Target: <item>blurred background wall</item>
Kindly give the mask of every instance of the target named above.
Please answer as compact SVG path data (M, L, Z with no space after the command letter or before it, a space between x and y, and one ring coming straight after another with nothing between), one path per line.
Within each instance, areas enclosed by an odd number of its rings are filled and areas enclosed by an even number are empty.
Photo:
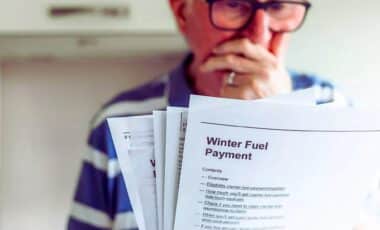
M46 13L44 7L56 1L48 0L21 1L17 0L1 0L2 5L0 15L12 18L0 22L0 56L3 55L1 66L0 90L1 96L0 118L1 156L0 229L37 229L41 230L64 229L81 163L81 157L87 148L85 144L89 121L100 106L118 92L135 86L173 67L180 59L183 46L181 42L168 44L160 43L169 34L168 39L173 39L173 27L165 28L158 32L153 30L157 25L144 25L151 21L137 20L137 27L126 33L123 29L123 21L116 23L108 22L99 26L98 19L85 20L80 17L65 22L61 20L54 24L40 23L28 25L28 20L23 21L19 18L15 21L12 11L35 6L44 8L40 13ZM379 72L380 30L378 25L380 2L373 0L332 1L328 0L313 1L314 5L303 29L295 34L288 54L288 65L298 70L315 73L337 81L342 89L361 104L377 104L380 92L377 88L380 82ZM82 27L75 24L76 20L82 20L88 31L85 35L81 34ZM156 1L160 4L164 4L164 0ZM138 29L145 26L143 32ZM70 24L67 29L65 23ZM149 49L155 50L152 54Z
M0 230L14 230L37 229L41 230L64 229L79 172L82 157L87 150L86 143L90 119L99 109L102 104L122 90L133 87L161 73L173 66L172 60L153 58L134 58L130 60L58 61L37 61L11 62L3 64L3 127L2 131L4 135L2 148L1 189L1 209Z
M340 1L317 0L312 2L313 6L304 26L293 38L288 55L288 62L289 66L297 69L311 72L332 79L339 84L344 92L353 97L354 101L359 105L376 105L380 96L378 88L380 81L380 61L379 57L380 49L380 24L376 22L380 19L380 17L377 12L380 8L380 2L374 0L370 0L358 1L360 0Z

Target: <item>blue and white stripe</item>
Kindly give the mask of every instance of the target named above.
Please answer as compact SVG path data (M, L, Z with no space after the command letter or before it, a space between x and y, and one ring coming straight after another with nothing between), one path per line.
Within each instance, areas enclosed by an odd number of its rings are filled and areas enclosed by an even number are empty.
M165 77L156 82L140 87L142 89L150 88L145 94L145 99L142 95L137 99L129 96L124 93L118 96L121 100L108 104L93 120L91 127L92 129L88 141L89 148L83 159L82 169L70 215L70 219L68 225L68 229L137 229L137 225L133 213L124 181L122 177L116 154L105 119L109 117L151 113L152 110L165 108L168 103L168 99L166 95L167 77Z

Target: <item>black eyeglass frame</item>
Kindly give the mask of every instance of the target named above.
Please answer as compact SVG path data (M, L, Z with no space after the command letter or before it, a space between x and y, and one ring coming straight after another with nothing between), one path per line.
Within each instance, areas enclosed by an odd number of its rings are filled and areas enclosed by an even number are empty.
M216 29L226 31L241 31L247 28L251 22L254 15L255 15L256 11L262 9L265 11L271 4L278 3L283 3L292 4L303 5L305 8L305 14L300 24L294 29L290 31L272 31L275 32L281 33L282 32L287 33L291 33L296 31L302 27L309 11L312 5L310 2L304 1L296 1L286 0L282 1L278 0L274 0L266 2L259 2L251 0L238 0L241 1L245 1L250 3L252 7L252 11L250 16L246 23L239 28L233 29L232 29L221 27L215 24L213 19L213 15L212 11L214 2L220 1L222 0L204 0L208 3L209 7L209 19L211 23Z

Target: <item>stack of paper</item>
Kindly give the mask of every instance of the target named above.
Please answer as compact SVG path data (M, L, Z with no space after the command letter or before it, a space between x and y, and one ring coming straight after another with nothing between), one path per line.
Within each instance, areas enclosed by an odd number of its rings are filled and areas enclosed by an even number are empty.
M231 230L262 230L287 229L291 230L350 229L360 221L361 208L371 190L377 189L376 178L380 160L380 149L378 145L380 138L380 111L315 105L315 91L311 89L263 100L248 101L192 96L189 108L180 108L168 107L166 111L153 111L152 115L144 116L109 118L108 122L137 222L140 230L192 230L196 229Z

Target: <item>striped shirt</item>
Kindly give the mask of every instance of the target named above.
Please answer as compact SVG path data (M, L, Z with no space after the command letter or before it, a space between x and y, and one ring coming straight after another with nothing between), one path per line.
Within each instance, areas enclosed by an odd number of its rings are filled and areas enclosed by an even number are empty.
M121 174L116 154L107 124L105 118L110 117L143 114L147 114L156 109L162 109L169 105L174 106L187 106L192 92L186 77L185 70L190 60L190 55L175 69L166 76L156 79L137 88L121 93L104 106L102 110L96 115L92 122L92 129L89 136L88 143L88 151L84 157L82 168L73 203L68 224L68 230L126 229L138 229L133 213L133 210L128 196L128 192ZM324 103L333 101L337 99L333 84L329 82L312 75L301 74L293 71L289 71L292 79L294 90L316 87L320 88L321 96L316 102L316 104Z

